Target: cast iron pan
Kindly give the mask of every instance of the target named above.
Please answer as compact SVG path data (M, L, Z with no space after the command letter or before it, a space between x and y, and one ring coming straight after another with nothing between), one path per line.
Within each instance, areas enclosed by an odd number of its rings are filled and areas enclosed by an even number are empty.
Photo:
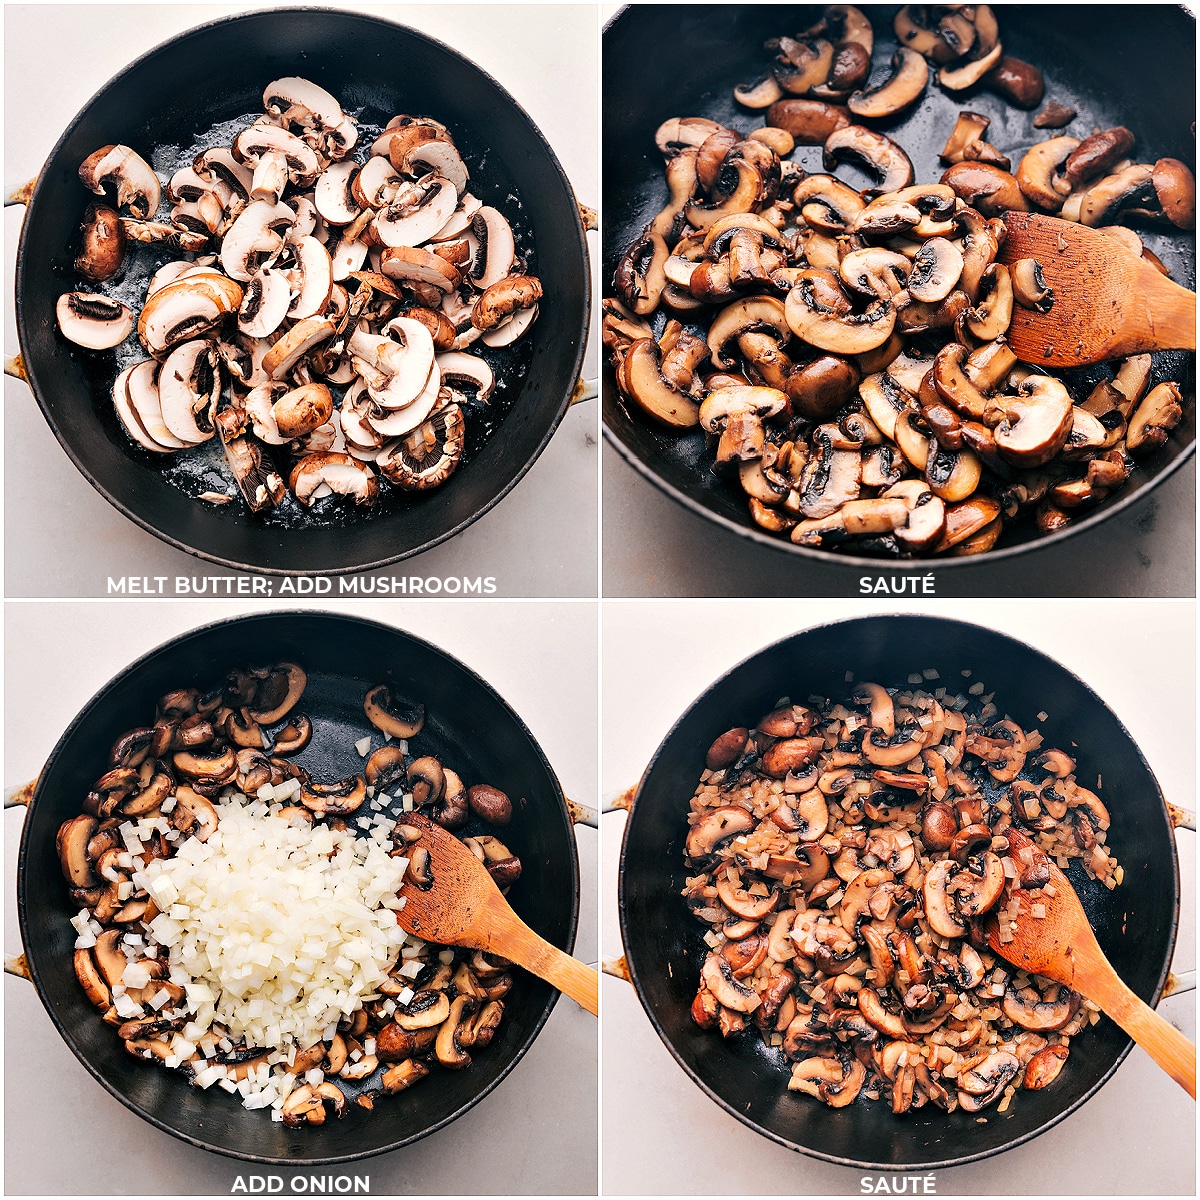
M686 874L683 851L689 800L713 739L732 726L753 725L785 695L802 704L812 694L842 698L857 680L902 687L910 674L933 668L953 694L983 680L999 708L1027 729L1041 729L1047 744L1078 752L1080 783L1099 789L1113 820L1108 842L1125 868L1124 883L1111 894L1073 865L1069 873L1105 953L1122 979L1152 1007L1161 996L1174 947L1179 905L1178 867L1171 823L1154 774L1119 719L1087 685L1047 656L1007 636L961 622L921 616L879 616L839 622L798 633L762 650L717 680L684 714L659 746L641 782L625 830L619 878L620 921L629 972L654 1027L680 1065L714 1101L751 1128L782 1145L830 1162L875 1170L923 1170L971 1162L1030 1140L1082 1105L1110 1077L1133 1044L1107 1017L1072 1040L1067 1065L1055 1083L1043 1091L1020 1091L1006 1114L989 1108L985 1125L961 1110L949 1115L931 1106L897 1118L885 1103L860 1100L838 1111L786 1089L790 1069L753 1032L726 1041L696 1026L689 1013L704 956L703 929L680 898Z
M371 684L388 680L394 692L427 705L427 722L413 747L453 766L467 783L490 781L517 800L505 840L522 861L524 871L508 896L519 915L545 939L570 952L576 933L579 880L573 833L560 785L533 736L515 713L484 680L444 651L398 629L351 617L311 611L252 615L205 626L152 651L122 672L89 702L56 745L39 779L22 834L17 881L21 936L32 979L56 1028L89 1072L122 1103L156 1127L202 1148L262 1163L303 1165L349 1161L405 1146L451 1122L492 1090L516 1064L542 1028L559 994L546 983L518 970L494 1042L460 1073L435 1069L421 1084L398 1095L381 1097L372 1113L353 1107L343 1119L295 1130L241 1107L236 1098L218 1089L193 1090L182 1075L133 1059L83 994L73 972L73 914L55 851L54 836L61 822L77 813L90 784L105 768L114 738L152 716L157 697L178 686L213 686L230 667L296 660L309 674L301 708L314 722L313 741L296 760L319 778L336 779L363 770L353 742L372 730L363 714L362 699Z
M68 127L39 176L23 225L16 270L17 325L25 369L42 411L61 444L81 472L111 503L150 532L180 549L232 567L274 573L325 573L381 567L437 545L485 513L521 479L545 446L567 409L584 354L589 291L584 233L574 194L551 148L527 114L494 79L450 48L428 36L375 17L324 9L275 9L222 19L182 34L135 61L98 93ZM531 335L532 362L511 410L482 450L442 488L387 504L376 514L348 512L342 525L288 529L260 523L239 504L219 508L190 498L162 479L172 457L136 450L118 424L110 399L114 358L72 346L57 333L54 308L58 295L74 287L79 222L92 194L78 180L77 165L98 146L124 142L146 155L161 145L187 145L214 123L261 110L261 90L271 79L300 73L329 90L349 109L363 108L362 119L383 125L396 113L432 114L449 126L471 162L486 158L484 170L472 172L471 188L481 199L511 212L510 191L521 198L520 216L532 231L545 298Z
M1033 116L978 88L950 94L931 82L913 111L897 120L866 122L899 142L912 158L918 181L939 180L944 169L937 157L960 109L969 109L992 117L987 139L1017 162L1026 148L1059 132L1080 137L1121 123L1135 132L1137 162L1173 155L1195 167L1195 22L1182 6L1001 5L996 8L1005 52L1038 65L1046 78L1046 96L1078 110L1078 117L1063 131L1034 129ZM623 9L607 26L603 38L604 260L606 295L621 254L667 201L662 158L654 144L654 131L670 116L704 116L745 132L765 124L764 115L736 104L732 88L762 77L771 58L762 48L766 37L795 34L818 18L821 5L635 5ZM879 563L881 559L800 547L753 524L740 486L713 475L702 432L672 435L625 408L608 369L604 385L604 426L610 442L639 473L686 508L762 545L832 563ZM1143 497L1192 455L1195 437L1195 357L1176 351L1156 356L1155 378L1180 380L1185 398L1185 418L1159 453L1139 463L1128 485L1057 534L1039 535L1032 521L1006 528L987 561L1045 547L1097 524ZM1181 284L1195 286L1195 236L1144 228L1137 231ZM896 43L891 24L898 6L865 6L875 31L874 79L882 78ZM811 172L821 172L821 147L798 147L791 157ZM975 557L921 560L936 568L969 567ZM833 173L857 187L866 187L866 176L842 166ZM1099 367L1077 373L1086 393L1094 381L1109 374ZM649 54L646 47L669 47L669 54Z

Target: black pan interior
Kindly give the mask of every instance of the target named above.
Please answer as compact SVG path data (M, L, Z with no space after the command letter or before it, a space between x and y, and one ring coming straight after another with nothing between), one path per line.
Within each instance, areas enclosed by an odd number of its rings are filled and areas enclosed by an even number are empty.
M1101 1085L1132 1046L1127 1036L1107 1018L1072 1040L1068 1064L1053 1086L1039 1092L1020 1091L1006 1114L988 1110L986 1124L961 1110L949 1115L931 1107L896 1118L885 1104L860 1100L838 1111L785 1089L790 1071L753 1033L726 1041L696 1027L689 1013L706 947L698 924L680 897L686 874L682 850L689 801L710 743L730 726L753 725L785 695L802 704L811 694L843 698L857 680L903 687L910 674L932 668L952 695L981 680L999 708L1026 728L1040 728L1048 745L1078 752L1080 782L1099 789L1113 819L1108 840L1125 869L1124 884L1111 894L1073 864L1069 872L1104 951L1122 979L1152 1006L1162 990L1175 939L1179 886L1174 842L1163 799L1151 769L1119 720L1089 687L1053 660L1010 637L964 623L929 617L885 616L846 621L801 632L756 654L716 682L688 709L660 746L640 785L625 833L620 884L620 917L626 955L640 998L661 1037L682 1067L718 1103L749 1126L782 1144L829 1161L883 1170L943 1167L984 1157L1036 1135L1078 1106Z
M1082 138L1096 129L1122 124L1134 131L1138 162L1171 155L1195 166L1195 22L1187 11L1178 5L1046 5L1000 5L996 9L1005 51L1039 66L1047 81L1046 97L1078 110L1077 118L1063 131L1034 129L1033 116L978 88L952 95L932 82L913 111L896 120L867 122L898 141L911 156L918 181L941 178L939 153L959 111L965 108L992 117L987 139L1016 162L1027 147L1059 132ZM704 116L745 132L765 124L765 116L736 104L732 88L764 76L770 61L763 40L804 29L819 17L820 5L634 5L624 9L604 34L604 262L606 295L621 254L667 201L662 158L654 144L654 131L670 116ZM768 546L844 564L855 556L806 549L761 531L751 520L741 488L712 474L702 432L670 435L624 407L609 370L604 385L604 424L611 442L641 474L686 506ZM1138 465L1128 485L1059 535L1041 536L1030 521L1006 528L991 557L1079 532L1142 495L1190 456L1195 440L1194 357L1179 351L1156 355L1155 380L1177 379L1186 397L1184 419L1161 451ZM1195 286L1195 236L1139 227L1138 232L1181 284ZM874 80L882 78L896 43L891 24L898 6L865 6L875 31ZM821 172L821 147L798 147L791 157L811 172ZM1074 374L1077 399L1109 371L1089 367ZM860 188L868 178L844 166L833 173ZM660 61L644 53L645 46L671 46L671 54ZM971 558L930 560L942 568L971 562Z
M17 272L18 320L26 370L45 416L73 461L106 498L144 527L174 545L222 563L276 572L328 572L382 565L428 548L465 527L507 493L535 460L564 414L583 357L589 288L584 237L573 192L548 144L522 109L495 80L439 41L375 17L318 9L282 9L247 14L201 27L164 44L127 68L90 101L51 153L25 218ZM80 161L101 145L122 142L149 156L159 146L186 146L215 123L260 110L262 88L272 79L293 73L310 77L369 122L384 124L396 113L431 114L449 126L483 169L472 176L471 189L485 201L512 211L510 193L520 197L518 221L532 228L545 295L532 333L529 373L499 431L447 486L390 504L377 515L349 512L341 525L287 530L259 523L237 504L219 508L190 499L162 478L172 458L136 450L117 422L109 396L115 371L111 355L74 348L57 333L53 309L59 294L76 286L73 262L82 212L92 197L75 174Z
M464 1072L435 1071L416 1088L380 1100L372 1113L354 1108L344 1119L295 1131L241 1107L235 1098L215 1088L203 1092L190 1088L182 1075L134 1060L86 1000L73 972L73 915L53 844L59 823L78 812L85 792L105 768L109 747L120 733L151 718L157 697L178 686L213 686L230 667L296 660L310 678L300 707L314 719L313 742L296 760L320 778L335 779L363 770L353 743L372 730L362 711L363 694L375 683L389 681L395 693L427 705L427 725L413 741L414 751L439 757L469 784L490 781L514 798L514 815L504 840L522 860L524 871L508 896L518 914L544 938L569 952L574 943L579 887L573 835L559 783L535 740L516 714L481 678L442 650L399 630L364 620L325 613L296 612L255 615L207 626L155 650L119 675L88 704L59 741L43 772L23 830L18 876L18 899L23 943L39 993L59 1031L89 1071L122 1102L162 1129L204 1148L259 1161L305 1164L340 1161L400 1147L442 1126L476 1103L507 1074L545 1023L557 995L547 984L519 971L494 1042Z

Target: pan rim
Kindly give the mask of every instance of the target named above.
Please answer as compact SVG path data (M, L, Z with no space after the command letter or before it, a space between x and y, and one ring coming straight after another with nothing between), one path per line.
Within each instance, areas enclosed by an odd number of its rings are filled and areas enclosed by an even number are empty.
M274 576L326 576L377 570L432 550L462 532L506 498L539 459L570 409L589 341L592 302L588 247L576 192L544 133L526 110L491 73L448 44L409 25L382 16L326 6L289 5L266 8L216 18L180 32L144 52L105 82L76 113L46 156L27 205L18 240L14 276L14 305L18 341L27 383L48 426L78 472L116 510L162 542L196 558L233 569ZM542 147L571 204L576 264L582 284L582 302L575 359L561 401L537 445L509 482L474 513L420 546L362 563L308 568L265 566L245 562L193 547L166 531L116 497L97 480L62 433L42 397L44 389L36 383L37 367L27 348L24 280L27 268L26 234L30 215L50 190L47 168L97 100L164 49L216 29L244 21L315 13L395 28L460 60L490 84L520 115ZM254 524L250 514L241 514L241 526L253 529L270 528Z
M557 808L571 851L572 902L564 950L572 953L578 932L581 880L577 846L562 784L542 748L519 714L487 680L456 656L435 643L406 630L352 614L312 608L287 608L245 613L204 623L154 646L112 677L81 707L57 741L40 772L29 805L30 816L42 792L44 779L66 749L84 717L113 690L163 651L176 650L186 642L211 635L230 626L299 617L316 618L338 624L350 624L416 642L452 663L505 709L529 743L554 786L559 804ZM327 1157L295 1158L260 1155L222 1147L172 1127L133 1101L102 1075L79 1046L52 1003L42 979L36 952L30 954L27 921L29 907L26 883L32 823L27 816L22 826L16 871L17 911L23 953L38 997L60 1036L90 1075L127 1109L164 1133L206 1151L257 1164L288 1167L308 1167L357 1161L402 1149L446 1127L488 1096L512 1071L542 1031L562 993L553 988L536 1023L509 1062L484 1089L434 1124L385 1146Z
M660 475L623 437L609 422L609 407L619 405L610 367L602 362L604 405L603 433L605 438L637 473L667 497L699 517L712 522L754 544L797 559L853 569L910 570L916 567L932 571L967 569L1053 548L1084 531L1094 529L1108 519L1148 499L1156 489L1197 453L1195 436L1174 459L1164 465L1143 487L1105 501L1086 516L1057 531L982 554L950 557L895 559L829 551L797 545L785 538L773 537L751 523L743 524L711 508ZM625 3L602 25L604 35L634 12L636 5ZM1181 9L1195 21L1195 13L1182 2L1164 6Z
M903 611L820 622L774 640L738 661L707 686L684 710L659 743L638 781L622 836L618 867L618 913L623 949L630 979L643 1009L663 1044L691 1081L719 1107L758 1134L794 1152L839 1166L884 1172L941 1170L991 1158L1035 1139L1084 1106L1109 1081L1135 1045L1128 1036L1111 1065L1084 1094L1042 1124L996 1147L934 1162L880 1162L843 1157L801 1145L757 1123L746 1111L730 1104L694 1072L668 1036L650 1002L630 947L630 932L625 893L626 857L638 801L648 780L665 749L698 705L750 664L773 655L805 636L839 630L846 631L864 624L915 619L939 626L954 626L963 631L986 634L1013 643L1063 673L1105 711L1128 740L1154 787L1168 831L1173 831L1168 805L1161 787L1141 747L1119 717L1088 683L1052 656L1014 635L954 618L909 611ZM1182 898L1178 851L1173 835L1168 840L1174 890L1174 901L1163 963L1149 1005L1153 1009L1159 1002L1169 977L1177 940Z
M761 547L798 560L817 562L849 569L884 571L911 571L917 569L940 573L949 570L966 570L1050 549L1081 533L1095 529L1107 518L1149 499L1158 486L1194 457L1196 450L1195 440L1188 444L1182 452L1141 488L1113 501L1111 508L1097 507L1087 516L1061 529L1034 539L977 555L900 558L870 557L856 554L832 552L796 544L785 538L773 537L751 525L744 525L709 507L664 478L632 448L626 444L619 433L605 419L602 426L605 439L629 466L661 493L693 514ZM613 383L606 369L604 387L606 394Z

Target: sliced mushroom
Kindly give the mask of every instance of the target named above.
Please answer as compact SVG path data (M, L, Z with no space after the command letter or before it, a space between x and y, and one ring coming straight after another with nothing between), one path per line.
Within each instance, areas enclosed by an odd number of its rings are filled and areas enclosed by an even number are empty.
M1029 206L1016 177L989 163L964 161L950 167L943 173L940 182L952 188L957 196L985 217L1001 216L1008 210L1026 211Z
M386 208L380 209L370 225L383 246L419 246L426 242L443 228L453 214L458 202L458 194L451 181L432 174L418 183L399 189L394 202Z
M989 851L968 860L965 868L955 874L953 882L958 910L965 917L975 917L991 910L999 902L1004 890L1005 877L1002 864L998 856Z
M1058 998L1052 1001L1028 1001L1010 987L1005 992L1002 1004L1004 1015L1016 1025L1024 1029L1037 1032L1048 1032L1060 1029L1068 1024L1079 1008L1080 998L1078 994L1068 989L1061 989Z
M1020 1072L1020 1062L1016 1057L1004 1051L997 1051L984 1057L979 1063L956 1077L959 1104L966 1112L977 1112L995 1102L1010 1082Z
M300 1125L306 1122L310 1124L323 1124L326 1114L326 1105L331 1105L337 1117L344 1115L345 1107L345 1096L335 1084L326 1081L316 1085L304 1085L293 1090L284 1102L282 1109L283 1123L293 1126Z
M1144 398L1130 419L1126 436L1126 446L1131 454L1138 456L1148 453L1164 444L1170 431L1176 427L1182 418L1182 396L1178 385L1170 381L1156 385Z
M800 271L785 304L786 319L793 333L811 345L841 355L864 353L881 345L890 338L895 322L895 310L889 301L877 298L862 313L855 313L836 278L826 272L806 269Z
M242 302L243 292L239 284L213 271L206 271L183 276L149 295L137 320L138 335L147 351L155 357L163 358L179 345L207 334L238 309Z
M936 303L945 299L956 287L963 271L963 254L954 243L942 237L935 237L925 241L913 259L906 284L908 292L920 302Z
M863 195L868 197L896 191L912 184L914 177L914 168L909 156L896 142L884 135L860 125L853 125L830 134L825 143L823 165L827 171L833 170L840 162L849 161L874 176L875 186Z
M1005 417L993 432L996 444L1005 459L1017 466L1028 468L1041 466L1055 456L1065 445L1073 424L1073 407L1071 397L1062 383L1048 376L1032 376L1020 385L1015 398L1004 397L1003 402Z
M947 888L955 864L947 859L934 864L926 874L922 885L922 889L926 918L931 929L940 936L950 938L960 938L966 935L966 927L954 914Z
M371 724L389 736L399 739L406 739L416 736L424 726L425 708L423 704L410 704L393 697L388 684L380 684L369 690L364 700L364 711Z
M302 783L300 798L303 805L319 816L339 816L355 812L363 803L366 797L365 779L360 776L354 776L331 783L321 783L310 781Z
M736 978L729 963L723 956L714 952L707 955L700 974L704 984L722 1006L739 1013L752 1014L762 1003L759 994Z
M1042 313L1050 311L1054 301L1054 290L1047 284L1039 262L1032 258L1024 258L1012 263L1010 270L1014 299L1023 307Z
M133 329L135 314L124 304L107 296L76 292L68 292L60 296L56 305L56 316L59 329L69 340L86 348L99 350L110 349L123 343Z
M1069 1050L1066 1045L1058 1044L1045 1047L1033 1055L1026 1065L1022 1085L1028 1090L1039 1090L1048 1086L1058 1077L1068 1058Z
M1159 204L1165 217L1177 228L1188 230L1195 228L1195 178L1190 168L1178 158L1163 158L1156 161L1152 169L1152 181Z
M622 392L631 399L651 417L670 428L679 429L691 428L700 422L699 406L694 400L678 391L666 381L661 372L658 348L653 339L645 338L635 342L624 359Z
M925 90L929 74L928 65L922 55L902 44L894 53L891 62L891 74L885 81L872 89L856 92L849 98L848 106L855 115L868 118L879 118L892 116L914 103Z
M308 455L300 460L293 469L289 478L290 489L302 505L310 506L316 498L314 494L323 483L335 493L351 497L357 506L370 506L378 500L379 488L376 478L369 468L345 454L334 452L322 452Z
M214 344L205 340L195 340L179 345L168 355L158 376L158 398L162 420L173 437L189 445L201 444L215 435L214 417L221 392L221 379L218 356Z
M135 218L143 220L153 216L159 207L161 196L161 185L154 172L141 156L126 145L107 145L92 153L79 166L79 176L84 185L97 195L104 195L107 187L116 186L118 207L126 207Z

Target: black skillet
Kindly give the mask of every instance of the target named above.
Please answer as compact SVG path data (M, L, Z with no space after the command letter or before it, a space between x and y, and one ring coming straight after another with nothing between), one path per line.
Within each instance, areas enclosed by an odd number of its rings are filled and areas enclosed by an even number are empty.
M998 706L1026 729L1039 728L1049 745L1078 751L1078 777L1085 786L1097 787L1113 818L1108 841L1125 869L1124 884L1111 894L1073 864L1069 872L1104 951L1121 978L1152 1007L1162 995L1174 946L1179 912L1179 873L1171 821L1153 771L1118 718L1087 685L1051 658L1008 636L958 621L918 616L877 616L835 623L803 631L762 650L714 682L680 718L657 750L639 785L624 834L619 875L620 922L628 970L650 1020L677 1062L712 1099L748 1126L781 1145L830 1162L875 1170L925 1170L975 1161L1027 1141L1066 1117L1103 1086L1133 1045L1107 1017L1072 1040L1068 1062L1055 1084L1041 1091L1020 1091L1006 1114L989 1110L985 1124L961 1110L949 1115L931 1106L898 1118L885 1103L860 1100L838 1111L786 1088L790 1070L753 1032L727 1041L694 1025L689 1011L705 954L704 931L681 899L688 802L713 739L732 726L752 726L785 695L802 704L812 694L842 699L857 680L904 687L910 674L932 668L952 695L982 681Z
M261 1163L303 1165L349 1161L402 1147L443 1127L487 1095L513 1068L542 1028L559 994L546 983L519 971L494 1042L463 1072L434 1071L421 1084L396 1096L382 1096L372 1113L353 1106L343 1119L295 1130L270 1120L268 1112L243 1110L236 1098L217 1089L193 1090L182 1075L133 1059L86 999L73 972L73 915L53 843L60 823L79 812L83 796L107 764L114 738L153 716L156 697L181 686L212 687L230 667L295 660L307 670L309 680L300 708L314 720L313 742L295 760L321 779L340 779L363 769L353 743L372 730L363 713L363 695L375 683L389 681L395 693L427 705L426 728L412 741L414 752L434 755L457 771L466 783L491 782L520 802L503 836L524 867L508 897L519 915L543 937L570 953L575 939L580 882L573 834L560 783L523 721L484 680L444 651L403 631L358 618L319 612L287 612L241 617L205 626L150 652L119 674L88 703L59 740L40 776L22 831L17 878L18 909L24 952L33 981L55 1027L88 1071L117 1099L152 1125L201 1148Z
M225 18L181 34L135 61L93 97L60 138L38 178L23 225L17 259L16 317L25 372L50 427L77 467L108 501L150 532L182 550L235 568L276 573L324 573L375 568L430 548L458 532L491 508L520 480L544 448L570 403L585 348L589 287L584 231L576 199L552 149L527 114L497 81L446 45L413 30L364 14L310 8L269 10ZM369 122L384 124L396 113L432 114L450 127L472 166L471 191L511 213L510 192L521 199L516 220L531 232L545 295L530 340L529 371L499 429L447 485L424 494L387 500L376 513L347 512L341 524L284 529L255 519L239 504L219 508L190 498L162 478L172 459L134 448L118 423L110 400L114 356L74 348L57 333L53 308L59 294L74 287L79 222L91 196L77 178L77 165L98 146L124 142L148 156L159 146L186 145L214 123L261 110L261 90L271 79L294 74L309 76Z
M607 25L603 38L604 260L606 295L619 257L667 201L662 161L653 136L660 121L673 116L704 116L745 132L764 124L764 115L736 104L733 87L763 77L771 57L762 49L765 38L798 32L818 18L820 5L632 5L624 9ZM1164 5L997 5L1004 51L1038 65L1046 79L1046 96L1077 109L1079 116L1062 133L1080 137L1121 123L1135 132L1137 161L1172 155L1194 166L1195 22L1182 6ZM625 460L645 478L690 510L766 547L837 564L880 560L795 546L784 537L769 535L752 522L741 487L713 475L702 433L668 434L626 407L606 369L603 414L606 435ZM936 157L963 107L992 117L987 139L1017 162L1025 148L1058 132L1031 126L1037 110L1025 112L978 88L951 95L932 82L913 111L897 120L867 122L897 140L912 157L918 181L937 180L945 168ZM1006 528L989 561L1051 546L1139 501L1192 455L1195 439L1194 356L1177 352L1156 355L1155 380L1175 378L1186 396L1184 419L1161 451L1139 464L1127 486L1058 533L1040 536L1030 520ZM1138 228L1146 243L1167 265L1177 283L1195 285L1195 243L1193 235ZM891 24L898 6L864 6L875 30L874 79L882 78L896 44ZM812 173L821 171L821 147L798 147L792 157ZM1105 370L1093 367L1077 375L1083 395ZM866 177L842 166L833 173L858 187L866 186ZM974 558L929 559L941 569L970 565ZM646 47L669 47L669 53L648 54Z

